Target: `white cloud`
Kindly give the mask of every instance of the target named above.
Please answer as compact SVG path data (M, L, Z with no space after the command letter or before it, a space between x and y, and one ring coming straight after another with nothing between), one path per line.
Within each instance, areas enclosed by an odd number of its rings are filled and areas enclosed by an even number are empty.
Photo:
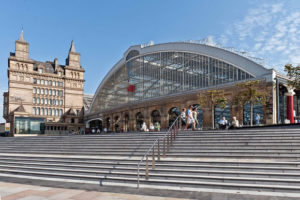
M238 49L243 49L249 52L254 52L254 56L271 59L267 62L274 66L282 66L287 63L300 64L300 36L299 38L300 30L300 11L288 5L289 2L282 3L264 4L254 8L250 8L246 14L242 19L237 21L231 26L224 31L225 32L217 42L219 42L223 45L228 45L233 46Z

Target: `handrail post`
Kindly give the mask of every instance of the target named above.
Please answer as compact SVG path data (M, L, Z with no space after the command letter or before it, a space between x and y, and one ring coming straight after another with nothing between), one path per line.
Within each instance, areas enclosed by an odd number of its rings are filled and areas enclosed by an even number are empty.
M155 167L155 159L154 150L155 146L153 146L152 151L152 168L154 171Z
M144 159L146 159L145 170L145 179L149 181L149 157L152 149L152 170L155 170L155 147L157 142L157 160L160 160L161 153L160 150L160 138L157 138L143 156L137 166L137 188L139 188L140 180L140 166L142 162L143 164ZM179 129L182 125L180 116L178 116L174 122L171 125L167 131L161 139L163 139L163 150L162 157L165 157L171 146L176 138L177 134L179 133Z
M169 142L170 144L169 137L169 132L167 135L167 153L169 150L169 144L170 146Z
M167 156L166 155L165 148L165 137L163 140L163 157Z
M160 149L159 138L158 140L157 147L158 161L160 160Z
M139 181L140 183L139 178L140 178L139 173L139 167L140 165L138 163L137 174L137 188L139 188Z
M149 166L148 161L148 155L146 156L146 160L145 173L145 179L148 180L149 180L149 171L148 166L149 168L148 164Z
M173 132L174 136L174 141L176 138L176 125L174 128L174 134Z

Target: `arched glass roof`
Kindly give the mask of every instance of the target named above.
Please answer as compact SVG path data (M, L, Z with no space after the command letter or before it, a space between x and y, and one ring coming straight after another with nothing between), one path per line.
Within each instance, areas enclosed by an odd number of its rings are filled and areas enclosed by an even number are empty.
M180 51L160 51L139 55L129 58L128 55L124 62L119 62L119 66L115 70L110 72L108 77L102 82L95 95L90 111L90 113L99 112L119 106L123 104L132 103L139 100L149 99L155 97L165 96L171 94L178 94L184 92L192 91L234 82L255 78L255 76L241 67L232 64L221 59L199 53Z

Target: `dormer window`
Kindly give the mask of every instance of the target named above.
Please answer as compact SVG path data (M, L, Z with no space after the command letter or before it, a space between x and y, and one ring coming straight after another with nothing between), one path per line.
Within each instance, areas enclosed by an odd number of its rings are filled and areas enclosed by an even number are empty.
M42 74L43 73L43 69L39 69L39 74Z
M58 74L61 78L62 75L62 72L60 71L59 70Z

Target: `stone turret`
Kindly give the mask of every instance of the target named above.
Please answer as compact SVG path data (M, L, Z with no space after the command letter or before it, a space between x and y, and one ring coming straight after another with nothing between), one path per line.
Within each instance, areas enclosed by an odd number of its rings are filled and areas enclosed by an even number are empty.
M80 53L77 53L75 47L73 40L72 39L71 46L69 51L68 58L66 60L66 66L69 66L75 68L81 68L80 61Z
M26 42L24 36L23 29L18 40L15 41L15 57L20 58L25 60L29 59L29 43Z

